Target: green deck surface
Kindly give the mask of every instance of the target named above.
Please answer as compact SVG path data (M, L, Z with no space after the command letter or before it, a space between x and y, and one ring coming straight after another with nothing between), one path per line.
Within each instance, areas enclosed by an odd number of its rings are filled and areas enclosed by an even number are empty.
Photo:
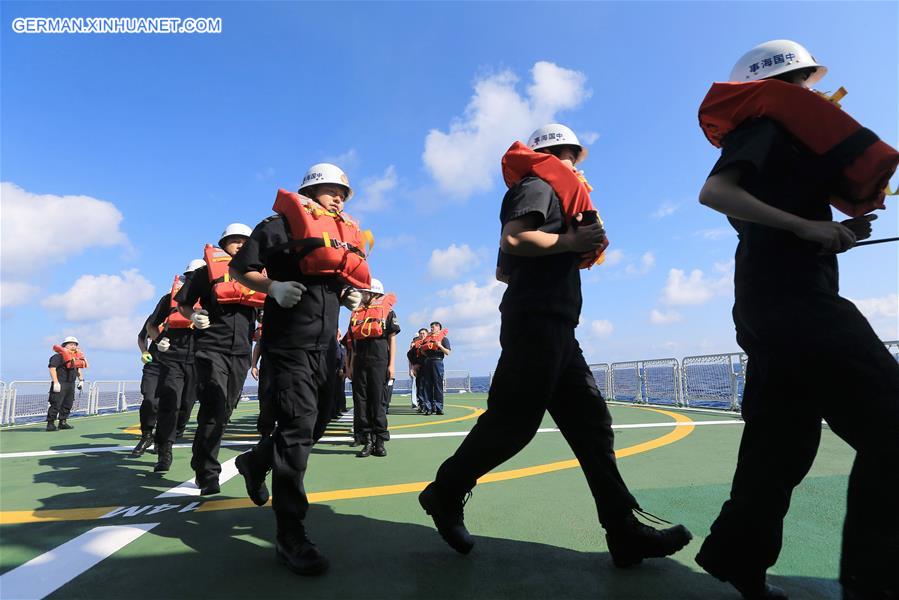
M696 538L673 558L646 561L641 567L624 571L613 568L585 480L576 468L479 485L466 508L466 523L477 539L471 555L459 556L442 542L412 492L313 503L307 519L308 532L331 561L331 571L321 578L298 578L277 563L274 556L274 517L269 507L180 513L172 510L154 515L0 525L0 573L4 573L93 528L104 525L159 523L154 529L52 593L49 598L540 598L738 598L734 590L703 573L692 560L728 492L742 425L697 426L685 438L659 448L620 459L621 472L643 507L649 512L688 526ZM166 474L153 474L154 455L131 460L128 451L90 452L103 446L133 446L137 437L124 430L137 424L137 412L73 419L74 431L44 432L39 424L0 431L0 453L83 448L78 454L0 458L0 507L5 517L15 511L175 504L186 505L200 498L154 499L157 495L191 478L188 447L176 449L173 469ZM778 564L770 571L773 581L790 591L792 598L839 598L836 576L846 483L854 452L826 429L817 461L803 484L797 489L785 527L785 545ZM439 463L456 449L462 436L395 440L388 444L389 457L358 459L347 443L323 442L314 449L306 479L307 492L317 492L430 481ZM485 408L484 394L449 395L446 416L412 415L405 397L394 398L390 422L394 435L468 431L475 419L439 423L473 413L462 406ZM559 432L539 433L527 448L496 471L505 471L571 459L573 455ZM614 405L615 424L672 423L672 417L639 407ZM616 447L622 449L670 434L674 426L616 430ZM255 408L248 402L237 410L229 433L253 434ZM224 482L221 495L201 499L203 503L246 498L241 477ZM736 420L730 413L675 411L695 421ZM222 447L222 463L247 448ZM328 431L342 436L348 425L336 422ZM425 427L396 427L434 421ZM547 415L543 427L555 426ZM226 435L226 440L253 441Z

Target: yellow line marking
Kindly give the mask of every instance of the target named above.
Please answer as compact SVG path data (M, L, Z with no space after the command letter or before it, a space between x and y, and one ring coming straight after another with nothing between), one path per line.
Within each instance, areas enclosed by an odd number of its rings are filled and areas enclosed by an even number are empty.
M54 521L89 520L96 519L120 507L116 506L93 508L79 508L55 510L11 511L0 512L0 526L5 525ZM332 501L394 495L421 491L429 481L308 493L309 503L320 503ZM534 466L490 473L477 480L479 484L503 481L528 477L578 467L579 463L577 458ZM688 436L695 430L695 426L687 425L674 428L671 432L645 442L617 450L615 454L618 459L650 451L676 442ZM197 508L195 512L205 512L256 507L248 498L206 501ZM688 416L660 409L635 407L641 410L659 413L670 417L679 423L694 423Z
M447 404L446 406L457 408L462 408L471 411L471 414L466 415L459 417L410 424L389 426L390 431L402 429L421 427L444 424L468 420L476 418L486 411L485 409L464 405ZM258 434L232 434L226 432L224 439L233 438L259 438ZM124 429L124 432L139 437L141 434L140 423Z
M0 525L58 521L89 520L95 520L115 509L117 507L99 507L95 508L80 508L66 509L23 511L6 511L0 512Z
M466 409L473 412L465 416L411 424L391 426L389 426L389 430L423 427L431 425L437 425L468 420L476 418L485 412L485 409L464 405L447 404L447 406Z

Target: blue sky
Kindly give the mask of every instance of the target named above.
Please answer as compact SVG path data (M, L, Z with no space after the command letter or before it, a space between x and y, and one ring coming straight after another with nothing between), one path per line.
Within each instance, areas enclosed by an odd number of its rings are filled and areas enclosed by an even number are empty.
M877 3L647 3L2 3L1 177L3 182L0 379L42 378L53 340L79 334L92 363L91 379L138 378L140 365L134 338L141 323L176 274L233 220L254 225L269 214L277 187L295 189L308 165L330 159L345 168L358 195L345 208L376 233L372 270L399 298L398 311L405 335L436 316L450 329L455 351L447 366L486 375L498 357L498 301L504 286L493 281L502 185L498 163L504 148L546 121L565 122L590 143L591 155L583 165L611 240L608 263L583 274L585 302L579 335L589 361L599 362L734 351L730 282L735 239L723 217L699 205L695 197L717 155L697 127L696 109L712 81L724 79L741 53L768 39L792 38L806 45L830 70L819 89L848 88L844 109L891 144L897 145L897 3ZM882 338L896 339L899 272L896 244L852 250L841 259L842 293L859 303ZM223 33L210 35L31 35L11 33L13 18L36 16L143 16L222 17ZM897 236L899 209L894 198L875 224L875 237Z

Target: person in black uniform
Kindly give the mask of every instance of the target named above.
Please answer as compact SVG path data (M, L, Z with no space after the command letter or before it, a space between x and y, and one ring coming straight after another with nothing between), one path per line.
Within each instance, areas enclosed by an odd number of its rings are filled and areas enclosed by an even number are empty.
M66 361L61 354L57 352L49 359L48 366L51 382L48 400L49 405L47 419L46 431L57 431L56 421L59 417L59 424L58 429L71 429L75 428L66 421L74 404L75 389L83 389L83 375L80 367L74 366ZM72 336L68 336L60 344L65 350L76 351L79 345L78 340Z
M198 268L174 297L182 315L191 319L195 328L194 341L196 350L194 360L198 385L198 397L200 404L197 419L197 428L193 443L191 465L202 496L220 492L219 479L221 465L218 460L218 453L225 428L238 402L250 365L252 339L257 319L257 308L241 303L218 303L208 264ZM227 226L217 245L232 258L247 240L251 230L247 225L237 223ZM198 300L203 308L195 312L194 305Z
M362 437L363 445L356 457L386 456L385 442L389 439L388 427L384 397L388 383L395 375L396 336L400 331L398 320L392 306L395 301L393 294L385 296L383 284L372 277L370 290L364 291L362 304L351 316L351 322L348 332L353 341L348 356L349 374L352 379L354 404L359 407L359 429L353 433ZM388 302L374 309L374 302Z
M146 331L157 347L157 360L160 366L159 382L157 391L159 398L156 428L154 437L158 456L154 472L165 472L170 469L173 459L172 447L186 426L197 397L197 377L195 369L195 331L190 320L180 313L177 303L177 294L184 288L197 270L206 265L202 259L195 259L189 263L178 284L173 284L172 291L161 298L148 320Z
M139 410L141 437L131 454L132 458L141 457L153 444L153 431L156 425L158 408L158 384L161 365L158 359L158 352L154 341L148 339L147 328L149 317L139 332L137 339L138 346L141 351L141 360L143 364L140 387L142 400Z
M735 301L733 312L737 341L749 356L742 410L745 423L731 492L695 560L709 573L737 588L747 598L787 598L785 592L766 583L766 569L775 564L782 544L783 523L793 490L810 470L820 441L822 419L857 452L850 476L840 572L844 600L899 598L899 521L883 507L899 498L899 367L854 304L838 295L837 254L870 235L870 216L834 223L828 199L834 192L834 172L772 119L758 118L744 123L723 138L722 153L700 193L699 202L726 215L739 236L735 259ZM791 54L805 58L772 75L784 82L808 86L824 74L804 47L784 39L757 47L770 54ZM735 67L731 80L750 78L746 57Z
M336 334L338 342L336 351L333 388L334 395L332 419L336 419L347 412L347 406L345 388L347 373L347 349L341 342L342 335L339 329Z
M464 525L463 506L477 479L518 453L534 437L547 409L579 461L593 495L614 563L619 567L632 566L649 557L668 556L688 543L692 535L681 525L660 532L639 522L633 513L640 508L619 473L615 459L611 416L574 335L582 303L579 267L583 253L596 252L605 245L605 232L598 223L567 227L562 201L548 182L530 175L510 187L503 200L500 215L502 227L498 277L509 282L501 303L501 353L488 397L488 408L453 455L440 466L435 479L419 496L420 504L433 519L443 539L459 553L469 553L475 543ZM585 153L570 128L553 124L531 134L532 149L555 156L559 160L540 159L567 174ZM540 146L535 143L547 139L550 132L554 141ZM583 215L573 214L574 223Z
M409 349L406 354L409 366L409 373L415 384L415 388L411 393L412 398L411 403L412 407L417 409L419 413L430 412L430 407L426 405L424 399L425 395L421 369L423 362L423 358L418 351L422 340L427 336L428 330L424 328L418 330L418 335L411 340Z
M425 402L427 406L425 414L431 414L444 415L444 358L451 353L451 345L448 337L444 337L435 343L435 347L431 348L426 344L422 348L423 359L420 370L424 375L423 380L425 391ZM430 323L430 335L437 335L443 328L442 323L436 322Z
M333 391L328 384L336 353L336 338L340 303L354 310L361 299L361 293L345 289L338 276L308 276L300 270L298 254L291 251L286 217L276 214L260 222L231 264L231 273L247 287L267 294L265 305L265 325L262 336L262 362L270 382L276 426L271 440L238 457L237 466L246 483L249 497L257 504L269 496L265 483L268 467L272 468L273 507L276 520L276 555L290 570L303 575L319 575L329 568L328 560L308 538L304 521L309 506L303 482L308 460L317 432L321 431L331 415L320 407L331 405ZM336 166L321 162L306 172L300 192L329 211L339 212L352 193L346 175Z

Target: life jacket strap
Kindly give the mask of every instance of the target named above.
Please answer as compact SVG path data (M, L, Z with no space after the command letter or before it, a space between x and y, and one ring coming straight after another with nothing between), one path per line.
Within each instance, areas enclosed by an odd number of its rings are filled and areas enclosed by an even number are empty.
M323 232L322 237L316 238L306 238L298 240L293 240L275 245L269 249L269 253L274 253L295 248L299 248L298 254L302 257L319 248L331 247L332 248L343 248L359 256L364 259L366 256L363 250L351 244L331 238L327 232Z
M834 146L823 155L824 160L840 171L849 165L869 147L876 143L880 139L874 132L869 129L862 127Z

